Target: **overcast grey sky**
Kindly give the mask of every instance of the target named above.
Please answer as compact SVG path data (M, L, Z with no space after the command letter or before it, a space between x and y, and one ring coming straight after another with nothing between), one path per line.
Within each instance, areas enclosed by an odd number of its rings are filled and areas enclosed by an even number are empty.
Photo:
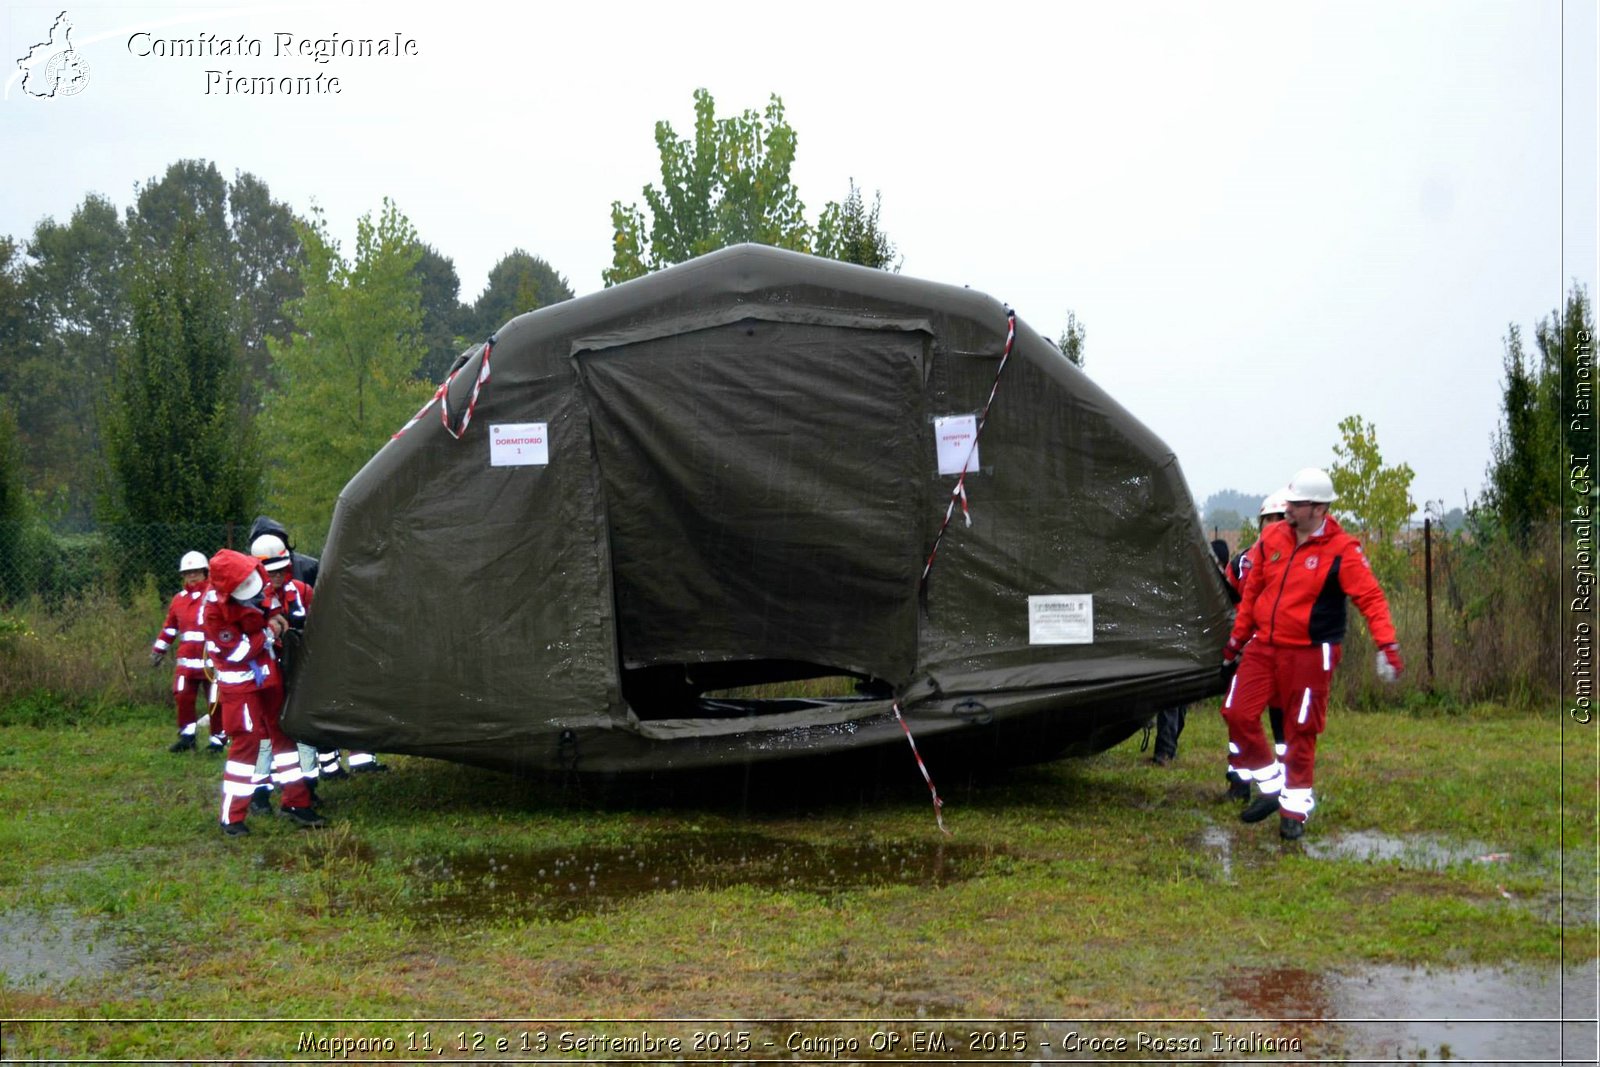
M1087 371L1175 450L1198 501L1224 487L1265 494L1301 465L1329 465L1340 419L1358 413L1376 424L1386 460L1414 468L1413 496L1454 507L1480 492L1498 413L1504 332L1551 313L1574 277L1593 289L1596 273L1595 0L1345 3L914 4L534 4L518 10L466 0L455 4L101 4L65 8L90 79L76 95L40 100L23 93L13 61L45 38L63 5L4 4L0 43L7 77L0 115L7 174L0 196L0 231L24 239L45 215L64 221L91 190L127 206L135 187L183 157L255 174L299 212L319 203L349 247L356 217L392 197L429 243L454 260L470 301L497 259L517 245L549 260L580 294L597 289L610 257L609 205L659 178L651 130L659 118L690 131L694 87L710 89L723 115L781 96L800 139L795 178L811 217L855 182L883 196L882 224L904 253L904 274L977 288L1011 304L1039 332L1058 337L1071 308L1088 327ZM299 39L388 37L415 40L416 54L392 59L273 56L281 33ZM270 98L221 93L210 69L250 76L337 76L340 93ZM259 39L261 57L140 55L160 40Z

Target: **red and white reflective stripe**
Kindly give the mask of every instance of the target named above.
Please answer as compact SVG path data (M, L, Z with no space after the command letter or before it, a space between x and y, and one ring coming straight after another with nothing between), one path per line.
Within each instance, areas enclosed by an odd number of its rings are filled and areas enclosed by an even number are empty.
M1300 725L1307 722L1309 707L1312 700L1312 689L1306 688L1303 693L1303 697L1297 721Z
M206 665L206 660L202 658L193 658L181 657L177 659L176 665L180 668L199 670L203 670Z
M1323 671L1332 671L1331 651L1332 647L1331 643L1322 643L1322 649Z
M217 671L215 680L222 684L236 685L255 681L256 676L254 672L247 670L243 671ZM270 662L263 661L260 665L262 679L268 678L272 674Z
M459 370L453 373L447 378L440 395L441 420L447 432L456 440L460 440L471 421L482 388L490 379L490 360L493 344L492 338L483 348L479 374L469 398L467 409L459 431L451 427L448 408L448 389Z
M953 516L956 503L960 501L967 526L971 525L965 488L965 483L972 454L976 451L1004 370L1014 346L1016 323L1015 314L1008 309L1007 316L1008 329L1004 348L990 393L979 416L970 449L950 498L947 509L922 573L921 582L926 582L938 552L940 544Z
M942 801L938 795L930 774L917 748L908 724L902 715L899 702L895 701L892 707L894 715L904 732L920 770L929 788L936 816L936 822L940 831L951 837L942 820Z

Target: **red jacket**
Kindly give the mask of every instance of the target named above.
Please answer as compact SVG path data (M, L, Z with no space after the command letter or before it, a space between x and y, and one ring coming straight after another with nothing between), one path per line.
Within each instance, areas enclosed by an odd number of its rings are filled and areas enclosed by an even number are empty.
M208 588L207 582L202 581L174 595L170 604L163 628L153 645L153 652L164 653L175 643L175 676L189 678L204 677L205 657L205 637L198 617Z
M1341 644L1347 628L1346 598L1353 600L1365 619L1374 642L1381 646L1397 640L1386 599L1358 542L1329 515L1320 529L1302 545L1297 545L1294 525L1286 521L1270 525L1254 547L1258 554L1247 572L1232 634L1233 639L1242 644L1255 635L1274 645L1303 646L1325 643Z
M201 618L220 692L246 692L282 687L282 678L272 648L274 635L261 608L234 600L230 594L253 572L258 573L269 596L265 573L256 559L227 549L218 552L210 561L212 589L205 598Z

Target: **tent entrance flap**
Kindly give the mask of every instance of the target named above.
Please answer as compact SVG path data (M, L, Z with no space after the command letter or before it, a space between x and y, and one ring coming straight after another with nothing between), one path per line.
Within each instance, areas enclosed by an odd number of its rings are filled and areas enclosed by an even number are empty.
M927 433L922 373L924 333L750 320L576 355L592 430L611 555L614 604L623 692L641 719L682 713L651 707L656 691L676 710L687 686L704 693L737 676L740 685L821 675L854 675L875 688L909 679L917 661L916 579L920 568L933 444Z

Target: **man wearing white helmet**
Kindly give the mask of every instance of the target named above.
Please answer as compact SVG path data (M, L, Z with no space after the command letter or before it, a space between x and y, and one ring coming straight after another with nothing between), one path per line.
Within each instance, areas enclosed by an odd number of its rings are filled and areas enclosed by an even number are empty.
M282 731L279 722L284 695L280 668L272 653L272 640L287 628L287 620L265 598L265 575L258 560L224 548L210 559L212 586L205 599L202 620L209 654L215 668L224 727L230 735L230 747L224 769L221 814L222 832L232 837L250 832L245 823L254 786L251 780L262 741L270 743L272 777L285 798L280 813L302 827L320 827L326 823L314 809L294 744Z
M168 748L174 753L192 750L196 747L197 713L197 698L206 686L204 636L197 618L207 589L208 565L206 557L198 551L189 551L180 560L177 568L184 588L172 598L162 629L153 644L150 656L152 668L160 663L169 649L175 644L173 694L177 712L178 739ZM220 715L210 721L210 751L219 752L226 748L227 738L221 731Z
M1239 553L1225 566L1224 573L1234 594L1235 604L1242 596L1244 580L1259 558L1261 541L1259 537L1250 547ZM1276 490L1263 499L1258 515L1260 532L1264 534L1268 526L1285 519L1287 487ZM1251 799L1250 779L1241 774L1235 760L1239 754L1237 745L1230 741L1228 766L1226 776L1229 785L1228 796L1233 800L1247 801ZM1268 714L1274 740L1274 753L1280 761L1286 753L1282 708L1275 705L1268 706Z
M1239 771L1257 784L1260 794L1241 814L1242 821L1255 822L1279 813L1281 837L1292 840L1303 836L1305 823L1314 806L1313 779L1317 738L1324 728L1332 672L1339 662L1347 622L1346 598L1355 601L1377 646L1377 673L1385 682L1397 681L1403 667L1386 599L1359 545L1328 512L1335 495L1330 477L1318 468L1304 468L1286 486L1286 519L1263 530L1259 553L1246 578L1233 630L1224 650L1224 668L1238 666L1222 707ZM1266 742L1259 715L1268 704L1285 708L1286 753L1281 763Z

